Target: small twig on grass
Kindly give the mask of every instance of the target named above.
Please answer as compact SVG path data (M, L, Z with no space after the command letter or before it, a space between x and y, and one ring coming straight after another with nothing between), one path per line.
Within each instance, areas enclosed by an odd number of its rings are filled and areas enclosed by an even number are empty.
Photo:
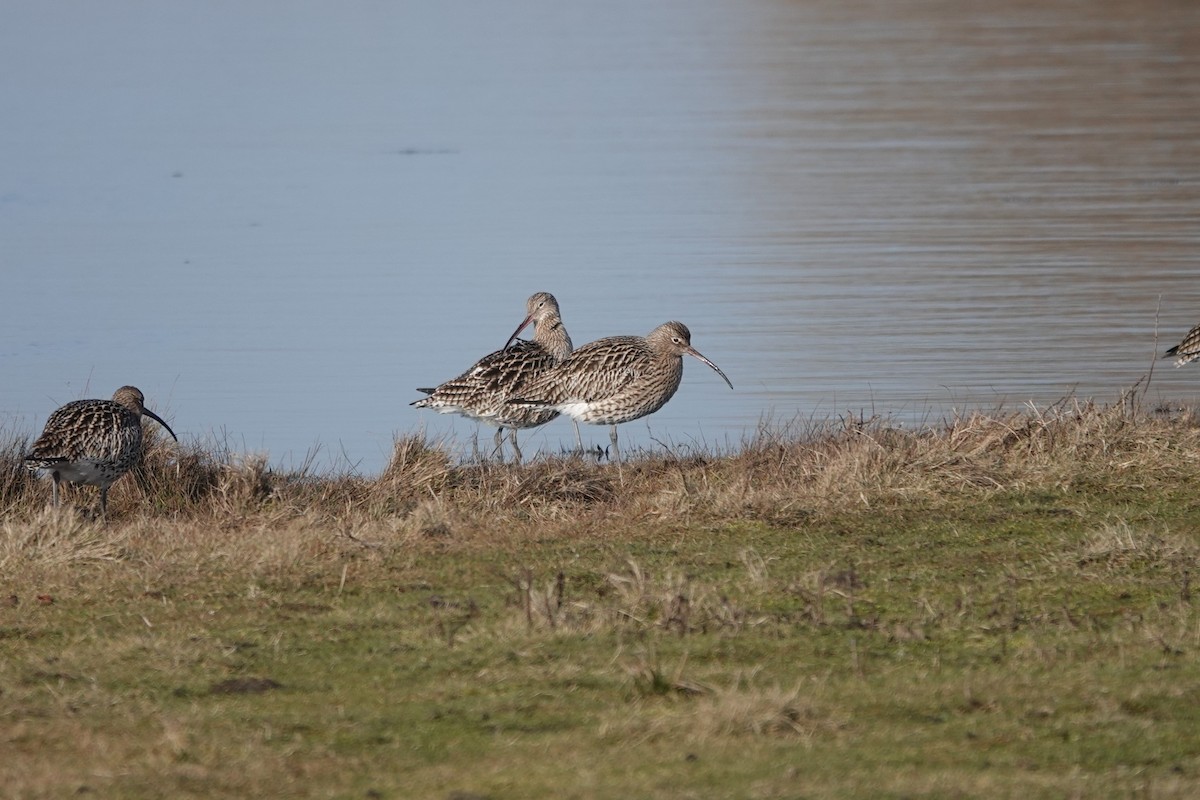
M370 542L359 538L349 531L343 531L342 535L346 538L366 548L378 548L382 547L382 543Z
M514 586L516 589L525 614L528 629L532 631L533 625L532 604L532 587L533 577L532 570L527 567L513 580Z

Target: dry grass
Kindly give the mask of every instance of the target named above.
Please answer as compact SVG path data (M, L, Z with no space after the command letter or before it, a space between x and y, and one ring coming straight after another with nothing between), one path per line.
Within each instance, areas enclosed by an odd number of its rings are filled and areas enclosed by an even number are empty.
M0 683L0 783L17 797L120 796L601 797L979 795L1187 797L1200 790L1200 625L1192 585L1200 553L1200 426L1191 415L1165 416L1066 401L1051 408L957 418L936 429L912 431L856 419L799 431L763 430L733 454L649 454L618 469L571 457L548 457L523 466L455 463L438 443L402 436L380 476L277 470L264 457L151 440L142 470L113 488L107 526L75 508L95 505L95 489L75 489L60 512L48 510L49 488L20 465L24 441L0 445Z
M262 455L175 445L152 433L143 467L113 488L112 503L117 516L154 515L197 520L262 514L333 519L429 515L431 503L444 516L483 523L561 522L608 515L691 524L734 518L785 523L832 511L918 501L937 502L939 497L967 492L1017 491L1033 485L1069 489L1073 484L1106 481L1125 486L1175 479L1200 469L1200 425L1193 416L1158 417L1135 415L1123 407L1064 401L1052 407L1002 415L973 414L931 429L909 431L859 419L783 434L766 428L733 455L649 455L633 463L623 472L579 458L548 456L525 466L453 463L446 450L415 435L397 437L389 464L377 477L275 470ZM26 442L14 440L0 446L0 501L6 518L26 518L46 502L47 486L31 478L20 462ZM76 503L93 505L94 489L76 489Z
M640 696L675 698L676 702L660 703L632 721L634 725L606 730L607 735L681 738L694 744L748 737L775 737L796 741L808 748L817 737L835 737L850 724L850 720L822 702L817 684L782 687L777 684L763 685L755 671L735 673L726 685L707 685L685 679L685 661L666 671L656 664L640 662L629 667L633 691Z

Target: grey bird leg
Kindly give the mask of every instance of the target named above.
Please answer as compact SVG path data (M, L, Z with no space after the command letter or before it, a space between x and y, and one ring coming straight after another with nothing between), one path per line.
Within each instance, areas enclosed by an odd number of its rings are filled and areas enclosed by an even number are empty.
M613 452L613 460L620 465L621 461L618 445L617 427L615 424L610 426L610 439Z
M60 476L59 472L55 471L52 474L52 489L53 507L57 509L59 507L60 501L59 490Z
M517 436L517 428L510 428L510 436L511 444L514 455L514 463L519 464L522 462L522 453L518 445Z
M503 427L499 427L494 437L494 441L495 445L492 456L503 462L503 449L504 433L505 429Z
M577 454L583 454L583 449L580 430L578 421L572 418L572 422L575 431L577 444Z
M107 522L107 510L106 512L108 488L107 486L100 486L100 509L102 522Z

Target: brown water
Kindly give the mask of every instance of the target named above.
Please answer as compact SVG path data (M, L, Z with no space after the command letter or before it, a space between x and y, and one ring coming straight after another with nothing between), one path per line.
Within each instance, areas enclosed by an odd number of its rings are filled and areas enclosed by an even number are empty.
M1161 295L1163 336L1178 337L1200 317L1195 285L1200 247L1200 13L1189 3L908 3L877 3L865 14L838 3L780 3L753 48L761 93L739 112L739 139L755 156L745 160L739 196L752 220L756 253L742 267L746 294L756 295L762 312L734 335L766 345L754 361L767 397L837 398L833 405L858 406L866 389L881 412L967 402L1051 400L1072 389L1109 399L1147 370L1154 350L1155 311ZM1195 375L1169 387L1190 397Z
M554 291L576 343L615 333L644 333L671 317L690 324L695 345L728 373L737 391L694 362L670 405L622 432L629 444L736 444L760 422L877 413L908 425L935 421L962 409L1051 403L1070 393L1112 402L1200 317L1200 4L1189 2L766 2L556 3L546 0L495 12L491 5L412 3L394 7L294 8L286 20L253 5L221 15L119 4L77 9L79 23L64 30L50 10L22 9L0 32L0 101L8 111L0 145L0 238L9 310L0 322L7 379L0 387L0 410L17 430L33 430L57 403L136 382L177 429L294 461L319 442L325 459L378 470L394 433L425 428L466 441L475 426L413 411L414 387L450 377L505 340L533 290ZM1176 371L1159 361L1146 401L1195 399L1200 367ZM527 436L527 451L571 442L571 427L561 420Z

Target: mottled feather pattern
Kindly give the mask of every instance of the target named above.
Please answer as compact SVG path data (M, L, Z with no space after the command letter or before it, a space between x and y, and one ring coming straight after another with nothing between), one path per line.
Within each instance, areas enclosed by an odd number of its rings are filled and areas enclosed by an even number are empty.
M535 334L532 344L537 344L556 362L562 361L573 352L573 344L565 326L558 314L556 301L553 306L554 312L544 317L542 321L536 323ZM518 342L525 344L531 344L523 340L512 338L505 349L510 350ZM531 315L528 319L532 321L537 318ZM552 302L554 297L547 295Z
M538 292L527 299L527 316L510 338L505 348L488 354L463 373L431 390L428 397L410 403L417 408L430 408L443 413L456 413L502 428L525 428L539 426L558 416L558 412L550 409L513 405L510 400L522 392L529 381L570 354L573 346L569 335L562 321L556 299L550 293ZM535 325L533 341L516 339L517 335L531 322Z
M645 416L658 410L673 396L680 384L683 370L682 359L677 356L665 358L655 352L646 338L631 336L614 336L595 341L581 347L562 363L549 369L527 389L521 399L537 403L532 407L554 408L566 412L570 406L571 416L582 422L596 424L617 424Z
M148 416L164 427L173 438L177 438L166 422L144 406L144 396L136 387L124 386L115 392L111 400L92 399L69 402L51 414L41 436L35 441L25 459L26 465L32 469L49 471L53 480L53 502L57 507L59 481L97 485L100 490L100 511L105 516L108 489L118 479L137 464L142 455L142 416Z
M50 415L42 435L35 441L26 460L35 465L40 461L57 462L87 459L97 461L111 461L119 465L132 461L139 451L142 435L140 417L128 408L111 400L81 400L68 403Z
M515 403L541 409L552 408L580 422L599 425L609 425L613 459L619 462L617 425L652 414L668 402L679 388L683 370L682 355L689 355L701 361L718 373L732 389L732 384L720 368L691 346L689 329L682 322L670 321L657 327L645 337L627 336L608 337L587 344L531 382Z
M1196 325L1188 332L1181 343L1167 350L1164 357L1178 356L1173 365L1178 368L1200 357L1200 325Z
M518 340L506 350L496 351L486 356L461 375L440 385L427 397L412 403L415 407L433 409L443 413L456 413L502 427L531 427L543 424L558 416L557 411L512 405L509 401L523 389L529 379L556 363L556 359L539 344L523 340Z

